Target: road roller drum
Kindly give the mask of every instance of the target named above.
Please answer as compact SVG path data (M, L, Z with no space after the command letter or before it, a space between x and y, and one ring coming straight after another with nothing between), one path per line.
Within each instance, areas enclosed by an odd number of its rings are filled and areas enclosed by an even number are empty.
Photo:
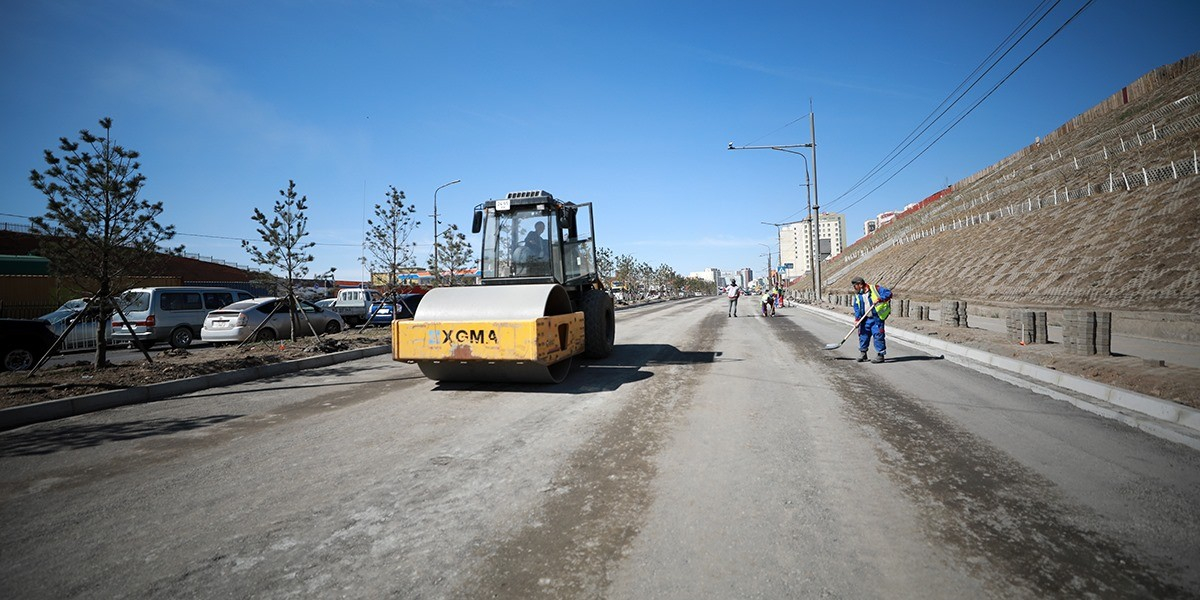
M585 341L585 318L583 312L573 312L568 292L558 284L512 286L483 286L438 288L429 292L419 305L413 321L393 321L393 359L404 361L415 361L428 378L443 381L509 381L559 383L570 369L572 357L583 352Z

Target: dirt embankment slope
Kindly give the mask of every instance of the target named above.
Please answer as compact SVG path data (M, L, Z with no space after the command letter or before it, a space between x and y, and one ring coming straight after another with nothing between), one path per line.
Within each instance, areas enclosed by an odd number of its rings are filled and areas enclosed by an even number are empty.
M1193 314L1200 291L1200 106L1200 58L1198 54L1153 71L1029 147L952 186L948 193L864 238L822 267L826 294L847 292L851 276L861 274L886 284L894 281L903 297L936 304L939 299L962 299L974 306L1055 309L1085 307L1114 311L1114 330L1133 329L1151 337L1200 341L1200 321ZM811 291L811 282L800 280L795 289Z

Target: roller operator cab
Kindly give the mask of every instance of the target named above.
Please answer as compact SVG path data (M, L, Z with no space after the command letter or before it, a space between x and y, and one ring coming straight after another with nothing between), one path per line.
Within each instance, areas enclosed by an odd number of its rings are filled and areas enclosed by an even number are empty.
M471 232L482 235L481 274L479 286L434 288L425 296L412 321L393 322L393 359L416 362L428 378L445 381L561 382L569 371L572 357L581 354L590 358L605 358L612 352L615 329L613 302L597 271L596 248L591 204L561 202L545 191L510 192L504 199L487 201L475 208Z

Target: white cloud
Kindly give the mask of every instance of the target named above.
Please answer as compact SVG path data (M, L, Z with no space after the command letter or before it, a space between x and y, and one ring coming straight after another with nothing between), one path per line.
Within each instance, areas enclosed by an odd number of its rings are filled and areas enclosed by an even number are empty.
M116 64L107 64L97 72L97 86L103 93L125 97L131 103L150 105L153 109L175 114L180 121L191 121L192 127L208 131L234 131L243 142L261 149L283 147L314 154L329 146L332 138L319 130L289 121L280 115L273 104L238 86L224 70L180 53L158 49L144 50L129 60Z

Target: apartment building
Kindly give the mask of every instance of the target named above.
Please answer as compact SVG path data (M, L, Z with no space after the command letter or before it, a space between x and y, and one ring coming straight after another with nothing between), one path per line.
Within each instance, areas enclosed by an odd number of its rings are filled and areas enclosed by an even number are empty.
M785 263L793 263L789 276L797 276L810 270L812 251L812 237L808 219L782 225L779 230L779 242L781 261ZM818 238L821 244L820 252L823 259L841 253L847 245L845 216L840 213L820 213L818 221Z

